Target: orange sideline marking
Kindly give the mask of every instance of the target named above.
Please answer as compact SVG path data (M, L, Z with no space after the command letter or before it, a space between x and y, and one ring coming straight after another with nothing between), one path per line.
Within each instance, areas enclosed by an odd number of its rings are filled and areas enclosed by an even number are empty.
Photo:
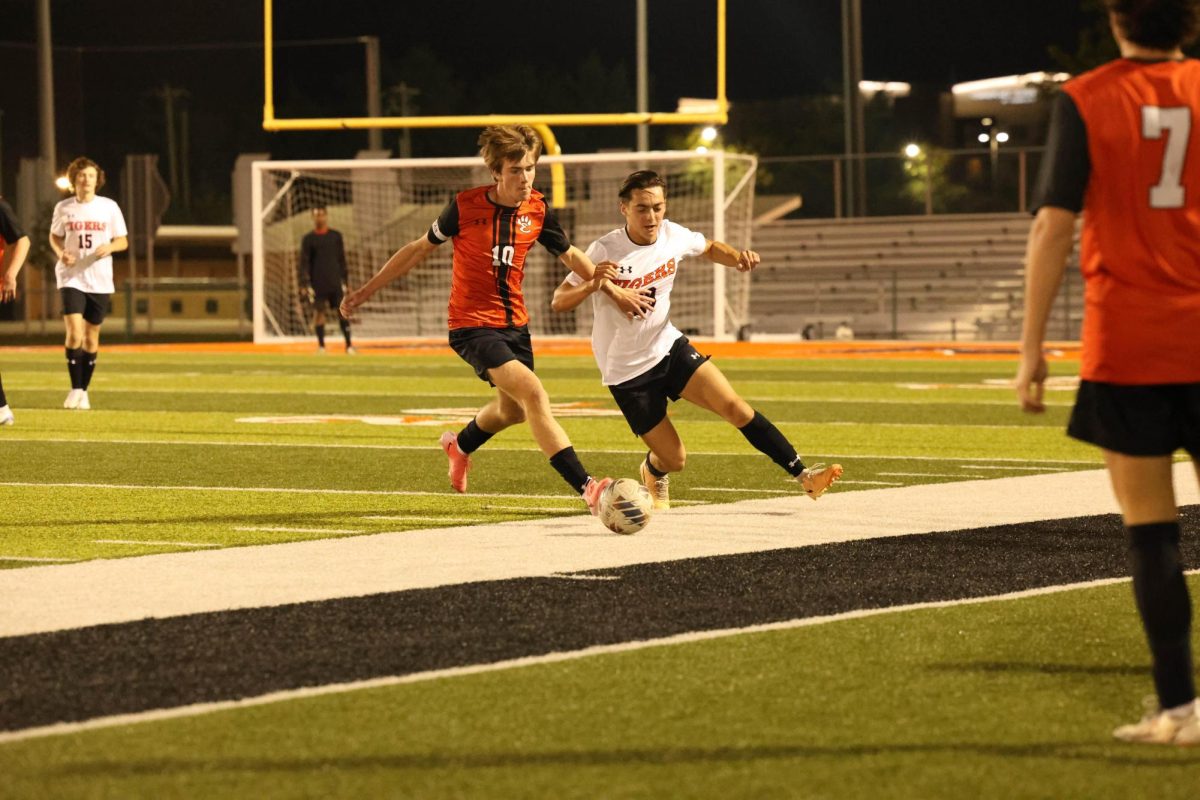
M695 340L696 348L708 355L733 358L862 359L911 359L1015 361L1020 353L1017 342L996 343L876 341L719 342ZM312 354L313 346L309 342L257 345L250 342L190 342L182 343L101 345L104 351L112 353L280 354ZM422 339L398 339L357 344L360 353L368 354L445 356L454 354L444 340ZM585 339L550 339L534 337L535 353L545 356L591 356L590 342ZM1054 342L1047 344L1047 349L1055 352L1047 357L1050 361L1079 360L1079 342ZM38 352L61 352L61 345L10 348L14 350ZM343 354L336 348L331 348L326 358L337 358Z

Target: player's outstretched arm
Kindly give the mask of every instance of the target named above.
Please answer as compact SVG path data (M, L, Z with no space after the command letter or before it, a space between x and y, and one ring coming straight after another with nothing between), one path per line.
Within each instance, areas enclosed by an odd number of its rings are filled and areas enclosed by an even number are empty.
M1026 256L1026 285L1020 361L1015 386L1021 407L1025 412L1040 413L1045 410L1043 399L1044 384L1048 372L1042 348L1045 340L1046 326L1054 299L1057 294L1074 241L1075 212L1051 206L1043 206L1037 213L1028 240Z
M17 296L17 278L22 268L30 248L30 240L28 236L22 236L14 242L6 247L3 253L3 259L0 263L0 302L16 301Z
M633 317L642 318L652 310L654 302L648 291L627 289L617 286L610 280L604 280L599 290L608 296L625 315ZM562 263L586 281L592 281L596 267L584 252L572 245L569 250L558 257Z
M591 280L578 285L572 284L569 278L564 280L554 292L551 303L552 310L556 312L564 312L575 308L597 291L601 291L606 281L611 281L617 276L617 264L610 261L603 261L595 265L595 270Z
M759 254L752 250L744 250L738 251L726 243L713 240L709 240L703 255L715 263L734 268L741 272L751 271L757 267L761 260Z
M382 287L399 278L404 276L436 249L436 245L432 244L425 235L410 242L394 253L377 273L362 286L346 295L341 303L340 310L343 317L350 318L353 312Z

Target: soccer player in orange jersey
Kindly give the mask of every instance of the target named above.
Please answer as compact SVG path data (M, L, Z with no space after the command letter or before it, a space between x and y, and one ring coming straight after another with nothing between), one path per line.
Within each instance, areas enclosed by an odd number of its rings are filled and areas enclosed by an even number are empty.
M542 141L529 125L487 127L479 137L480 153L491 173L494 183L458 193L424 235L400 248L368 282L345 297L340 308L346 318L383 286L405 275L444 242L453 239L452 276L449 303L449 345L498 393L457 435L447 431L440 442L449 459L449 477L455 491L466 492L469 455L506 427L527 421L539 447L566 482L582 495L594 515L600 493L611 479L593 480L583 467L562 427L552 415L548 395L533 369L534 363L522 286L526 254L538 242L595 290L605 292L625 314L641 315L653 305L645 294L616 287L610 280L616 273L610 268L599 270L567 237L541 193L532 188Z
M1184 58L1181 48L1200 33L1200 0L1105 0L1122 58L1067 82L1056 103L1035 199L1036 216L1028 243L1024 331L1016 389L1023 409L1040 413L1047 368L1042 352L1048 316L1072 248L1076 214L1083 213L1081 264L1085 285L1081 383L1067 433L1101 447L1130 538L1129 556L1135 599L1151 651L1158 706L1137 723L1118 727L1113 734L1123 741L1200 746L1200 713L1197 709L1190 638L1191 605L1179 549L1180 529L1172 480L1172 453L1183 447L1195 462L1200 453L1200 145L1194 125L1200 124L1200 62Z

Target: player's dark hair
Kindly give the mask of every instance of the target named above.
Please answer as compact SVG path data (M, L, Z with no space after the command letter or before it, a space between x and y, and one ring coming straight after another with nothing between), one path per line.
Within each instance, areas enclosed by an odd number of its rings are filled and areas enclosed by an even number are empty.
M98 190L105 184L106 180L105 172L100 167L97 163L86 157L81 156L73 160L69 165L67 169L67 177L73 192L75 187L76 178L79 172L89 167L94 168L97 173L97 182L96 189Z
M666 181L657 173L651 170L640 170L632 173L625 179L619 191L619 198L628 202L631 198L634 190L647 190L653 187L661 187L665 198L666 192Z
M1157 50L1171 50L1194 41L1200 33L1200 0L1105 0L1105 7L1115 15L1117 26L1124 37L1135 44Z
M501 172L506 161L520 161L528 154L532 155L535 164L539 159L542 151L542 141L535 129L527 125L511 125L507 126L490 126L484 129L477 142L480 148L479 154L493 173Z

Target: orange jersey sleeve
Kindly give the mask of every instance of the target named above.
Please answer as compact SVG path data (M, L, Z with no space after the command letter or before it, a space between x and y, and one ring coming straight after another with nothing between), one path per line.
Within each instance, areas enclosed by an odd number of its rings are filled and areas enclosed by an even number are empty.
M1074 102L1086 132L1088 171L1084 200L1080 262L1086 285L1081 378L1124 385L1200 382L1200 90L1200 63L1194 60L1151 62L1120 59L1067 83L1064 89Z

